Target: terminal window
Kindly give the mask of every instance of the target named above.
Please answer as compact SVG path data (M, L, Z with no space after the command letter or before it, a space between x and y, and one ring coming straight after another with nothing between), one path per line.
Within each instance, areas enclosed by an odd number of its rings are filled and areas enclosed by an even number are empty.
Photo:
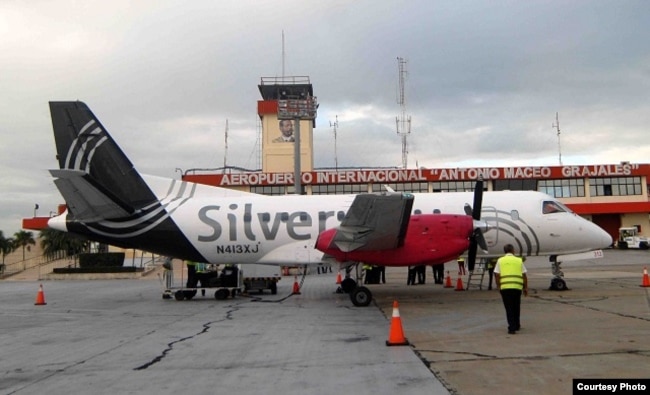
M287 194L287 192L285 186L253 186L255 187L251 187L250 192L265 195L283 195Z
M476 182L474 181L450 181L448 182L433 182L432 185L433 192L473 192ZM487 183L484 183L484 190L487 190Z
M584 179L554 179L550 180L538 180L538 191L557 198L580 197L584 197L585 195Z
M526 191L530 190L534 191L537 190L537 181L530 179L506 179L502 180L494 180L494 190L497 191L509 190L512 191Z
M345 194L349 194L368 193L368 184L331 184L327 185L312 185L312 195L324 195Z
M395 191L402 192L418 193L421 192L425 193L429 191L427 182L407 182L405 183L383 184L372 184L372 192L384 192L387 190L383 187L386 185Z
M641 177L607 177L603 178L589 178L590 190L590 196L618 196L641 195L642 193Z

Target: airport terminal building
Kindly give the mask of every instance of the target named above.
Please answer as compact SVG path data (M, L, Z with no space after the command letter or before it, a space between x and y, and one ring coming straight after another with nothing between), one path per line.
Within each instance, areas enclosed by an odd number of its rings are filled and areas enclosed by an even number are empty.
M191 169L184 172L182 180L268 195L301 194L351 194L383 191L385 185L396 191L438 193L473 190L475 181L481 176L485 181L484 188L489 191L514 190L534 190L546 193L557 198L578 214L593 221L607 231L616 241L619 227L636 226L642 235L650 235L650 206L648 182L650 178L650 164L631 163L582 165L493 167L479 168L340 168L314 169L313 131L317 105L309 77L286 77L282 78L262 78L259 88L262 97L257 106L262 126L262 169L258 171L246 171L229 167L217 169Z

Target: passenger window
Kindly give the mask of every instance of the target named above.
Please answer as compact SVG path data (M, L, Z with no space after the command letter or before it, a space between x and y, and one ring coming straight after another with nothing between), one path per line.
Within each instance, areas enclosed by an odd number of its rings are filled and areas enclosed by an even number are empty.
M543 214L549 214L561 212L565 212L565 211L561 205L554 201L544 201L543 204Z

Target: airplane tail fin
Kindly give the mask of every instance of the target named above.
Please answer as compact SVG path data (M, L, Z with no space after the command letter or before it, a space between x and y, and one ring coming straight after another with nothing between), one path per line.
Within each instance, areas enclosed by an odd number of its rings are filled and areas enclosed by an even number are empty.
M52 175L58 179L54 182L65 199L69 209L76 219L90 221L105 218L118 218L128 216L158 200L129 160L85 103L77 102L49 102L60 170L51 170Z

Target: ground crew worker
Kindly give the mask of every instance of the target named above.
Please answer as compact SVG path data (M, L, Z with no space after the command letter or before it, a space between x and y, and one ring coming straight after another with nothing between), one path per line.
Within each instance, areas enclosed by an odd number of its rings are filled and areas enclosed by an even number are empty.
M364 284L369 284L373 283L373 278L370 278L374 275L372 273L373 269L371 265L364 263L362 266L365 275L364 278Z
M444 280L444 264L440 264L436 265L432 265L432 267L434 279L435 284L443 284Z
M186 263L188 275L186 286L188 288L196 288L198 283L198 277L196 273L197 271L196 269L197 263L195 262L187 260Z
M494 270L497 260L497 258L490 258L487 263L487 266L489 278L488 290L492 290L492 286L494 274Z
M505 255L498 259L494 269L496 285L500 290L507 317L508 327L508 334L514 334L521 328L520 323L520 306L522 292L526 297L528 285L526 271L522 258L514 256L514 247L510 244L505 244L504 249Z
M458 274L460 275L464 275L466 274L465 265L465 261L463 257L461 256L462 257L458 257L457 261L458 265Z

